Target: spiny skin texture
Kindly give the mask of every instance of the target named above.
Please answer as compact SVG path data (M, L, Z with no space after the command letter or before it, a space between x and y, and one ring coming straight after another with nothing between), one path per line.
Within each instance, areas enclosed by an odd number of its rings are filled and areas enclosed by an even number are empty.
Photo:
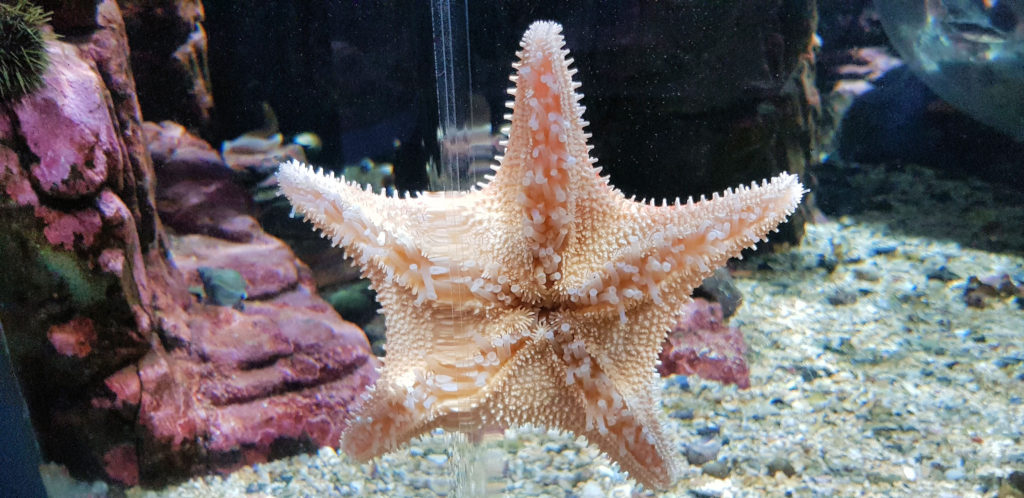
M796 208L804 190L795 176L784 174L766 183L731 190L710 200L658 207L627 199L601 176L589 154L579 95L558 23L535 22L524 35L517 70L507 151L490 182L473 192L424 193L415 198L387 198L291 161L282 165L278 174L281 189L295 207L358 263L372 283L387 319L388 352L380 379L341 438L344 450L357 459L374 458L433 428L464 430L531 423L570 431L596 444L644 486L663 489L673 482L677 469L675 444L662 427L655 370L659 350L676 313L705 277L776 227Z
M49 21L51 15L27 0L16 0L11 2L0 3L0 101L12 101L37 89L42 84L42 76L48 64L48 58L45 45L44 35L40 27Z

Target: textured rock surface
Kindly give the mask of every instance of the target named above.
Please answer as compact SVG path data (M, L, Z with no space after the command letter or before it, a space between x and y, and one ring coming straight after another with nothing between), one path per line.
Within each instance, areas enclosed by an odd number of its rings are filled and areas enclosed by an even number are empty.
M337 442L348 404L375 378L375 362L363 331L342 319L314 293L310 273L281 242L266 235L248 212L246 192L234 184L215 150L177 125L146 125L155 135L152 155L147 151L121 14L112 0L81 11L96 16L90 22L66 12L62 21L80 32L49 44L54 59L41 90L16 102L0 103L0 303L0 313L11 354L45 458L67 466L75 477L127 484L155 484L190 475L219 471ZM249 299L236 309L201 303L187 289L200 283L196 271L201 265L236 269L246 281ZM169 218L170 234L159 221L158 210ZM158 174L163 188L154 191Z
M157 180L161 187L157 194L157 207L162 221L177 232L203 234L241 242L252 240L253 234L259 232L259 226L249 214L252 204L249 194L233 181L231 169L226 168L219 155L208 143L188 133L183 126L172 122L155 123L147 122L144 126L146 136L154 161L161 165L157 170Z
M721 305L698 298L686 305L677 322L665 340L660 357L659 373L663 376L676 374L685 375L697 375L704 379L718 381L725 385L735 384L740 388L750 387L749 371L745 357L747 347L739 328L725 326Z
M169 249L186 285L202 286L199 267L237 270L246 284L247 298L238 309L197 303L184 313L166 318L166 339L189 351L189 356L168 362L154 360L140 365L140 377L158 379L166 377L163 371L175 368L189 390L181 393L179 385L155 383L164 398L179 401L166 406L142 396L141 407L150 406L150 424L163 439L178 443L192 466L224 470L304 449L336 445L349 403L374 379L376 360L370 355L366 338L359 328L341 319L327 303L317 297L310 272L281 241L265 234L249 213L249 198L210 146L173 123L145 123L160 185L157 194L158 212L170 222ZM207 441L199 448L189 448L189 442L197 436Z
M172 120L198 131L207 129L214 103L207 60L207 38L203 23L205 19L204 6L200 0L119 0L119 5L123 9L128 39L131 45L131 64L135 72L140 103L144 115L150 120Z
M108 169L121 170L122 150L111 119L112 109L111 99L92 63L80 57L75 46L63 43L50 43L48 49L52 66L62 68L58 71L48 71L44 77L44 85L30 97L22 99L14 108L22 135L29 149L39 160L30 166L33 182L43 194L69 199L76 199L85 195L95 194L108 177Z

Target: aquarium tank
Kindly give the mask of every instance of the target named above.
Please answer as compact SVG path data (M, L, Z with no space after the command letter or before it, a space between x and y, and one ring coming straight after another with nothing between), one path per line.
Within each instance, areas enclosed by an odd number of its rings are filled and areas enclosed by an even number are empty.
M199 0L3 0L0 4L0 438L0 496L146 497L269 496L1024 496L1024 153L1021 96L1022 2L991 0L768 0L641 2L503 0L206 2Z

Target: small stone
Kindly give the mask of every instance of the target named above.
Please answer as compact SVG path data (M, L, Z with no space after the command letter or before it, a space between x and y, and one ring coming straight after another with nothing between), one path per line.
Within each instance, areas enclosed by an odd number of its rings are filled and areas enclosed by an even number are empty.
M729 464L721 460L706 463L702 468L702 472L707 475L720 479L725 479L730 473L731 469Z
M669 416L676 419L683 420L691 420L694 415L693 410L689 409L683 409L679 410L675 410L670 413Z
M838 289L834 292L826 297L826 301L830 304L834 306L846 305L855 303L859 297L857 293L846 289Z
M1024 472L1020 471L1014 471L1010 473L1007 479L1007 483L1009 483L1016 491L1020 493L1024 493Z
M846 336L842 336L828 342L823 347L823 349L834 353L847 355L856 352L856 348L852 344L850 337Z
M565 445L563 443L555 442L551 442L544 445L544 450L548 452L561 453L565 449Z
M695 498L720 498L722 495L722 491L715 489L690 489L689 494Z
M872 255L887 255L896 252L898 246L892 245L887 245L885 246L879 246L872 249L871 252Z
M720 434L720 428L715 425L710 425L702 427L696 429L696 434L703 437L709 437L716 436Z
M989 279L982 279L975 276L970 276L967 280L963 294L963 298L968 307L983 308L987 306L990 301L998 298L1005 294L1002 290L1002 285L998 282L994 282Z
M816 367L799 365L794 368L805 382L810 382L817 378L828 377L834 374L835 372L825 367Z
M721 442L717 440L706 440L701 442L688 444L685 451L686 457L690 465L699 466L716 459L721 447Z
M687 375L672 375L665 380L666 386L678 388L680 390L684 391L688 391L690 388Z
M877 269L870 267L865 268L857 268L853 270L854 277L860 280L871 282L877 282L881 280L881 276Z
M792 463L787 458L781 457L776 457L769 461L767 465L768 475L773 476L780 472L784 473L788 477L796 476L796 471Z
M1024 355L1009 355L998 358L994 362L995 365L1000 368L1004 368L1017 365L1024 362Z
M960 279L961 277L943 265L938 268L927 273L927 278L944 282L948 282L954 280Z
M349 488L357 495L362 493L363 489L363 481L353 481L348 484Z
M955 481L965 479L966 475L962 467L956 467L945 471L944 475L947 480Z
M838 259L834 255L824 254L820 254L817 262L817 266L824 269L829 273L834 272L838 265Z

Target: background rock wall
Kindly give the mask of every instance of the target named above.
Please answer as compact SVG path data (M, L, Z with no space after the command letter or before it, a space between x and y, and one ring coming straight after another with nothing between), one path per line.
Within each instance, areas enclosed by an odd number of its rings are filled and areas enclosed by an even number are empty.
M174 123L143 125L121 11L113 0L91 5L70 2L54 16L54 26L65 37L47 43L51 61L41 89L0 107L0 320L45 459L66 465L74 476L125 484L158 484L190 475L219 471L325 445L336 445L350 404L375 377L375 361L362 330L343 320L316 295L309 272L282 242L263 233L244 204L225 201L246 197L212 147ZM199 299L193 287L204 285L198 275L201 267L238 272L248 289L243 302L232 308ZM160 220L159 209L192 222L166 229Z

